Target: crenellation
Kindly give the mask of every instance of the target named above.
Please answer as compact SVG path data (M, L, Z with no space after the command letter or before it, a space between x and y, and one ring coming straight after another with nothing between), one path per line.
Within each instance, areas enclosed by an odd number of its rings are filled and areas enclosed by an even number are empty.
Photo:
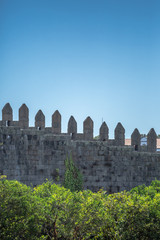
M83 123L83 128L84 140L93 140L93 120L89 117L87 117Z
M2 122L3 126L7 126L8 127L12 125L13 117L13 112L10 104L8 103L3 107L2 112L2 118L3 124Z
M43 110L39 110L36 115L35 118L35 128L39 130L41 130L45 128L45 117L42 111Z
M21 129L28 128L29 126L29 110L27 106L25 105L27 104L22 104L22 105L19 109L19 125Z
M107 124L103 122L99 130L99 137L95 139L93 137L93 124L94 126L93 120L88 116L83 123L83 133L77 133L77 123L72 115L68 122L68 126L67 133L61 133L61 115L57 109L52 116L52 127L45 127L45 116L41 110L38 111L35 117L35 126L33 127L29 126L29 111L28 107L24 104L19 108L19 121L13 121L13 112L11 107L8 102L4 107L2 111L2 121L0 121L0 125L3 129L3 127L9 127L9 129L20 129L21 131L24 129L31 131L35 131L35 134L39 134L36 132L41 130L41 134L49 134L66 135L70 135L72 140L77 141L75 140L84 141L82 140L91 141L89 140L98 141L96 140L102 141L106 141L108 146L124 146L125 142L125 130L121 123L118 123L115 129L115 139L109 139L109 130ZM135 129L131 136L131 146L133 146L135 151L152 151L150 152L156 151L155 146L155 141L154 144L154 148L152 145L152 149L146 145L141 145L141 135L137 129ZM152 141L153 143L153 138Z
M157 135L154 129L155 128L151 128L151 129L147 135L147 150L150 152L156 152L157 139Z
M76 139L77 131L77 123L73 116L71 116L68 123L68 130L67 131L70 136L71 134L71 136L73 140Z
M121 123L119 122L116 127L115 130L115 144L118 146L124 146L125 144L125 130Z
M52 132L56 134L61 134L61 115L57 109L52 116Z
M131 145L134 146L135 150L136 151L140 150L140 139L141 137L139 132L137 128L136 127L131 136Z
M109 129L106 123L107 122L103 122L100 128L99 137L101 141L108 141L108 140L109 136L108 138L109 133Z
M83 133L77 133L77 123L72 115L69 119L67 133L61 133L61 115L57 110L52 116L52 127L45 127L45 116L40 109L35 117L35 127L29 127L29 108L24 103L19 110L19 121L13 121L11 104L6 104L3 110L3 118L0 122L0 174L6 174L9 179L16 179L29 185L33 183L33 186L40 184L47 179L57 182L56 173L58 168L59 174L59 183L63 183L65 170L65 161L66 157L72 155L73 161L83 174L84 180L84 189L89 189L96 191L103 187L106 191L113 192L125 190L129 190L139 184L148 184L156 178L160 180L160 155L156 150L156 144L157 136L153 127L149 132L147 136L147 146L141 146L141 134L136 128L131 136L131 146L125 146L125 130L121 123L118 123L115 129L115 139L109 139L109 130L105 122L101 125L100 130L99 138L93 139L93 120L88 116L83 123ZM9 127L5 122L10 120Z

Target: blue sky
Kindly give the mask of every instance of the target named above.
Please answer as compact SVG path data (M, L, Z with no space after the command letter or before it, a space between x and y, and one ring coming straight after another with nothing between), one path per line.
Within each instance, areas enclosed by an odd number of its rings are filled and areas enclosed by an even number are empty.
M117 122L121 122L126 130L126 138L130 136L136 126L141 133L147 133L153 126L160 135L160 113L159 109L160 101L160 6L160 0L34 0L0 0L0 110L9 101L14 111L14 119L18 120L18 109L24 102L30 108L30 125L34 126L34 118L39 108L44 112L47 126L51 126L51 116L55 110L59 110L62 116L62 131L66 132L69 118L72 114L78 122L78 131L82 133L84 120L88 115L94 120L94 135L98 135L99 129L103 119L107 124L110 130L110 137L112 139Z

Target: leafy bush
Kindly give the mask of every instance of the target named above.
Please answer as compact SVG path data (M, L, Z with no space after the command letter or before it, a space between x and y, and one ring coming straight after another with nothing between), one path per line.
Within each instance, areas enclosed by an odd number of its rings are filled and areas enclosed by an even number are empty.
M65 168L66 166L64 181L64 187L70 189L72 192L77 191L81 191L83 187L83 179L82 175L79 170L75 165L73 161L71 155L69 159L68 156L65 162Z
M42 208L41 199L34 195L31 188L17 181L11 181L3 179L0 182L0 239L10 240L13 239L17 240L20 239L39 239L44 236L41 235L41 230L42 224L44 220L44 214Z
M11 181L1 177L0 184L0 239L5 240L18 239L52 239L61 240L59 239L74 240L76 239L81 240L93 239L102 240L133 240L140 239L142 240L159 239L160 233L160 181L156 180L152 182L150 186L146 187L145 185L139 186L133 189L129 192L124 192L113 194L107 194L103 190L96 193L89 191L77 191L73 192L61 186L48 181L34 188L34 189L16 181Z

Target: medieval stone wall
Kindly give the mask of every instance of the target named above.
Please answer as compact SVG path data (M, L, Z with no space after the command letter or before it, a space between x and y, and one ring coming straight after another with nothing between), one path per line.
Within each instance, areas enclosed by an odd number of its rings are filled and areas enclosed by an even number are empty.
M132 146L124 146L125 134L125 130L122 125L118 122L115 132L115 140L108 139L108 127L104 122L100 129L100 136L99 140L93 140L93 121L89 116L84 122L84 133L77 133L77 123L72 116L68 122L68 133L61 133L61 115L57 110L52 116L52 127L48 128L45 127L45 117L41 110L36 114L35 121L35 127L29 127L28 108L23 104L19 111L19 121L13 121L12 113L12 109L8 103L2 111L2 121L0 121L0 174L7 175L8 179L16 179L28 185L37 185L42 183L47 179L52 180L57 183L62 183L64 179L65 167L65 158L71 154L75 163L83 175L84 183L84 189L89 189L96 191L102 188L110 192L117 192L123 190L129 190L134 187L141 184L148 184L156 178L160 180L160 154L156 153L156 134L153 128L149 131L147 140L148 146L144 148L140 146L140 133L136 128L131 137Z
M156 178L160 180L160 155L156 153L147 153L135 151L134 147L123 146L109 146L107 141L89 141L71 140L71 136L65 135L61 135L45 134L45 131L31 130L21 130L10 127L11 128L1 127L0 132L0 139L1 143L0 148L0 173L8 176L8 179L16 179L26 184L35 186L35 185L40 184L47 179L57 182L58 175L60 179L59 183L63 183L65 168L65 160L67 156L71 154L75 163L83 175L84 183L84 189L89 189L96 191L102 188L110 192L115 192L123 190L128 190L140 184L148 184Z
M42 111L43 110L39 110L35 116L35 127L29 127L29 111L28 107L24 104L19 108L19 120L14 122L13 117L13 111L9 103L7 103L2 110L2 119L0 122L0 127L15 127L15 129L19 129L37 130L42 131L43 129L43 134L51 133L58 135L63 135L65 134L71 136L71 140L83 140L90 141L94 140L94 124L93 120L89 117L86 118L83 123L83 133L77 133L77 123L73 116L70 117L68 124L67 133L61 133L61 115L57 109L52 116L52 120L51 127L45 127L45 117ZM107 125L104 121L100 127L99 134L99 138L96 140L103 141L107 141L109 145L116 146L125 146L125 130L121 123L119 122L116 127L114 133L114 139L110 140L109 137L109 130ZM136 151L141 151L156 152L156 146L157 134L153 128L150 129L147 136L147 147L145 148L140 146L140 134L137 128L132 132L131 138L131 145L134 146Z

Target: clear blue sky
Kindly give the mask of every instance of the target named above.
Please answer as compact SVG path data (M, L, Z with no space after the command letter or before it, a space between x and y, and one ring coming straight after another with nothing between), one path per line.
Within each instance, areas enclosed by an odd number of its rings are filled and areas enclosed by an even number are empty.
M30 110L30 125L34 125L34 116L40 108L46 116L46 125L51 127L51 116L55 110L59 110L62 116L62 131L66 132L69 117L73 114L78 124L78 131L82 132L84 119L89 116L94 120L94 135L98 134L102 119L106 122L110 130L110 138L113 137L114 129L119 121L126 128L126 138L130 136L136 126L141 133L147 133L153 126L160 135L160 0L154 0L0 0L0 110L9 101L14 111L14 119L18 120L18 110L22 103L26 103Z

